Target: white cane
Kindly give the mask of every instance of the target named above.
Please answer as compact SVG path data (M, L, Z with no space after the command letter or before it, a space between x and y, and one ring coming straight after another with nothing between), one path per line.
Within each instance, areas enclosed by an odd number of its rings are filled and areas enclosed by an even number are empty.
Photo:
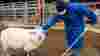
M80 39L80 37L81 39L83 35L87 32L88 28L86 27L84 31L84 32L81 33L78 38L74 41L70 47L71 48L66 49L65 52L60 56L65 56L67 52L71 50L72 47L76 44L77 44L77 43Z

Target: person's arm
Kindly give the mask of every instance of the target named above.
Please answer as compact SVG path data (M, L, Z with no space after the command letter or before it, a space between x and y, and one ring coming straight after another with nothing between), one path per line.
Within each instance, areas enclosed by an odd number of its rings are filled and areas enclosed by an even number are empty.
M55 15L57 16L52 16L48 18L47 24L42 26L43 32L48 32L48 29L51 27L64 18L64 16L60 15Z
M95 13L96 12L94 12L87 7L85 7L84 9L83 7L83 12L86 17L88 17L89 21L90 19L90 24L94 25L95 23L96 25L97 20L96 22L97 17Z
M48 29L54 25L58 22L60 22L58 21L64 19L64 14L66 13L64 1L62 0L56 0L56 7L57 13L56 14L58 15L53 16L48 18L48 21L46 25L42 26L42 28L44 32L48 32Z

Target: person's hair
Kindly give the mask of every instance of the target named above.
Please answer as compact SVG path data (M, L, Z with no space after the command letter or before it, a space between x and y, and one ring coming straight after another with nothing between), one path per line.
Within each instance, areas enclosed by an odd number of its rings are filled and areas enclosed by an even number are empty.
M64 1L60 0L56 0L56 8L59 12L65 9L65 5Z

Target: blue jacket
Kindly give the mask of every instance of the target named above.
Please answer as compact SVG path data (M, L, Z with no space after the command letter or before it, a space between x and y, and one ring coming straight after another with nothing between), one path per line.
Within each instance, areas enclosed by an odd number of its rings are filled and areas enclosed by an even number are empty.
M80 27L84 28L84 16L89 17L87 18L91 19L92 24L96 24L96 15L93 11L89 10L87 5L81 4L69 3L71 4L67 4L65 8L67 12L66 11L66 16L64 15L57 15L49 17L48 20L47 24L43 26L44 31L47 30L49 30L47 29L54 25L61 20L64 20L65 27L65 31L67 31L68 27L69 24L70 26L70 28L78 27L82 26Z

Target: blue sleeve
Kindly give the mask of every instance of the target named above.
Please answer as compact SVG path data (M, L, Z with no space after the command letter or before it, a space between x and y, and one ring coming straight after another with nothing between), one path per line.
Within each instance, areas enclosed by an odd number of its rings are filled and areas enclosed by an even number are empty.
M96 18L97 20L96 16L97 17L95 13L96 12L94 12L87 8L83 8L84 10L83 11L84 15L88 17L91 21L92 24L96 24Z
M54 16L48 17L48 20L47 24L42 26L43 32L48 32L48 29L51 27L64 18L64 16L58 15Z

